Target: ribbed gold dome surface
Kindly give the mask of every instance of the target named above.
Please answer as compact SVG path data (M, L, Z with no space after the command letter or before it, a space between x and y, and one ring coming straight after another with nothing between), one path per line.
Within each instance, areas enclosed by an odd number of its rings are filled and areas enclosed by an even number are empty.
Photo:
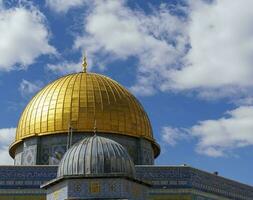
M98 74L80 72L82 73L71 74L57 80L48 85L37 94L30 102L24 110L20 119L16 133L16 137L15 141L10 148L10 154L13 155L14 147L25 138L35 136L40 136L52 134L67 133L70 125L78 132L92 132L94 129L94 122L96 119L96 127L98 132L103 133L112 133L126 135L136 137L143 137L155 144L152 133L152 128L147 115L143 108L136 98L123 87L116 82L109 78Z

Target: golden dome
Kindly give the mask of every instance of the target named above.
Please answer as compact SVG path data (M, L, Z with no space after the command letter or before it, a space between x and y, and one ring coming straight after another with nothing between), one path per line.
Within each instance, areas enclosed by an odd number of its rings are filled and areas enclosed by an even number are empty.
M67 133L70 125L77 132L92 132L94 129L94 123L95 119L97 131L105 134L110 133L125 135L140 138L144 138L152 142L154 151L156 157L159 153L159 147L155 142L152 132L152 128L148 117L142 106L135 97L122 86L110 78L98 74L81 72L65 76L49 84L36 95L33 98L24 110L18 124L15 141L10 148L10 155L14 157L15 148L22 140L28 137Z

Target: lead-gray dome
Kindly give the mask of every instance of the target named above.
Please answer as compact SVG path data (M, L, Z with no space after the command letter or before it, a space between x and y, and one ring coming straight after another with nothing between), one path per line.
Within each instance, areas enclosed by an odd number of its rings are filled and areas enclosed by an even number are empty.
M129 155L124 147L118 143L110 139L98 136L94 135L96 136L86 138L79 142L75 144L66 152L61 161L59 165L58 170L57 176L59 177L63 176L82 175L96 176L103 175L115 174L119 175L125 175L133 177L135 173L135 167Z

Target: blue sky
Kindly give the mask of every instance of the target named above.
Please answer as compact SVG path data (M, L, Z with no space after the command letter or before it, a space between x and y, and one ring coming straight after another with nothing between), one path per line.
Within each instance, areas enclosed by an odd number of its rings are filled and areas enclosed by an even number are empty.
M253 176L251 172L253 147L253 97L252 92L253 78L253 14L251 10L253 4L252 0L219 0L213 1L191 0L173 0L169 1L155 0L146 1L142 0L135 1L125 0L112 1L104 0L97 1L85 0L5 1L0 0L0 104L1 108L0 117L0 150L1 164L11 163L8 153L8 146L13 139L20 114L33 95L46 84L65 74L81 70L82 53L86 50L90 71L104 74L114 79L126 87L136 95L146 109L152 123L155 137L162 147L162 152L156 163L162 165L170 165L187 164L210 172L219 171L221 175L233 179L252 185Z

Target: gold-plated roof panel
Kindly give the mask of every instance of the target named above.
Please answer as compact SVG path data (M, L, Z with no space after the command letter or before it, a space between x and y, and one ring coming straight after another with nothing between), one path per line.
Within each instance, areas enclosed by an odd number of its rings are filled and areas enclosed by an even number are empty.
M118 83L107 77L93 73L78 73L68 75L57 80L48 85L39 92L30 102L24 110L20 118L16 134L15 144L27 137L63 133L68 131L70 124L77 132L88 132L93 131L95 119L98 132L111 133L126 135L136 137L142 137L154 142L151 125L147 115L142 106L134 96Z

